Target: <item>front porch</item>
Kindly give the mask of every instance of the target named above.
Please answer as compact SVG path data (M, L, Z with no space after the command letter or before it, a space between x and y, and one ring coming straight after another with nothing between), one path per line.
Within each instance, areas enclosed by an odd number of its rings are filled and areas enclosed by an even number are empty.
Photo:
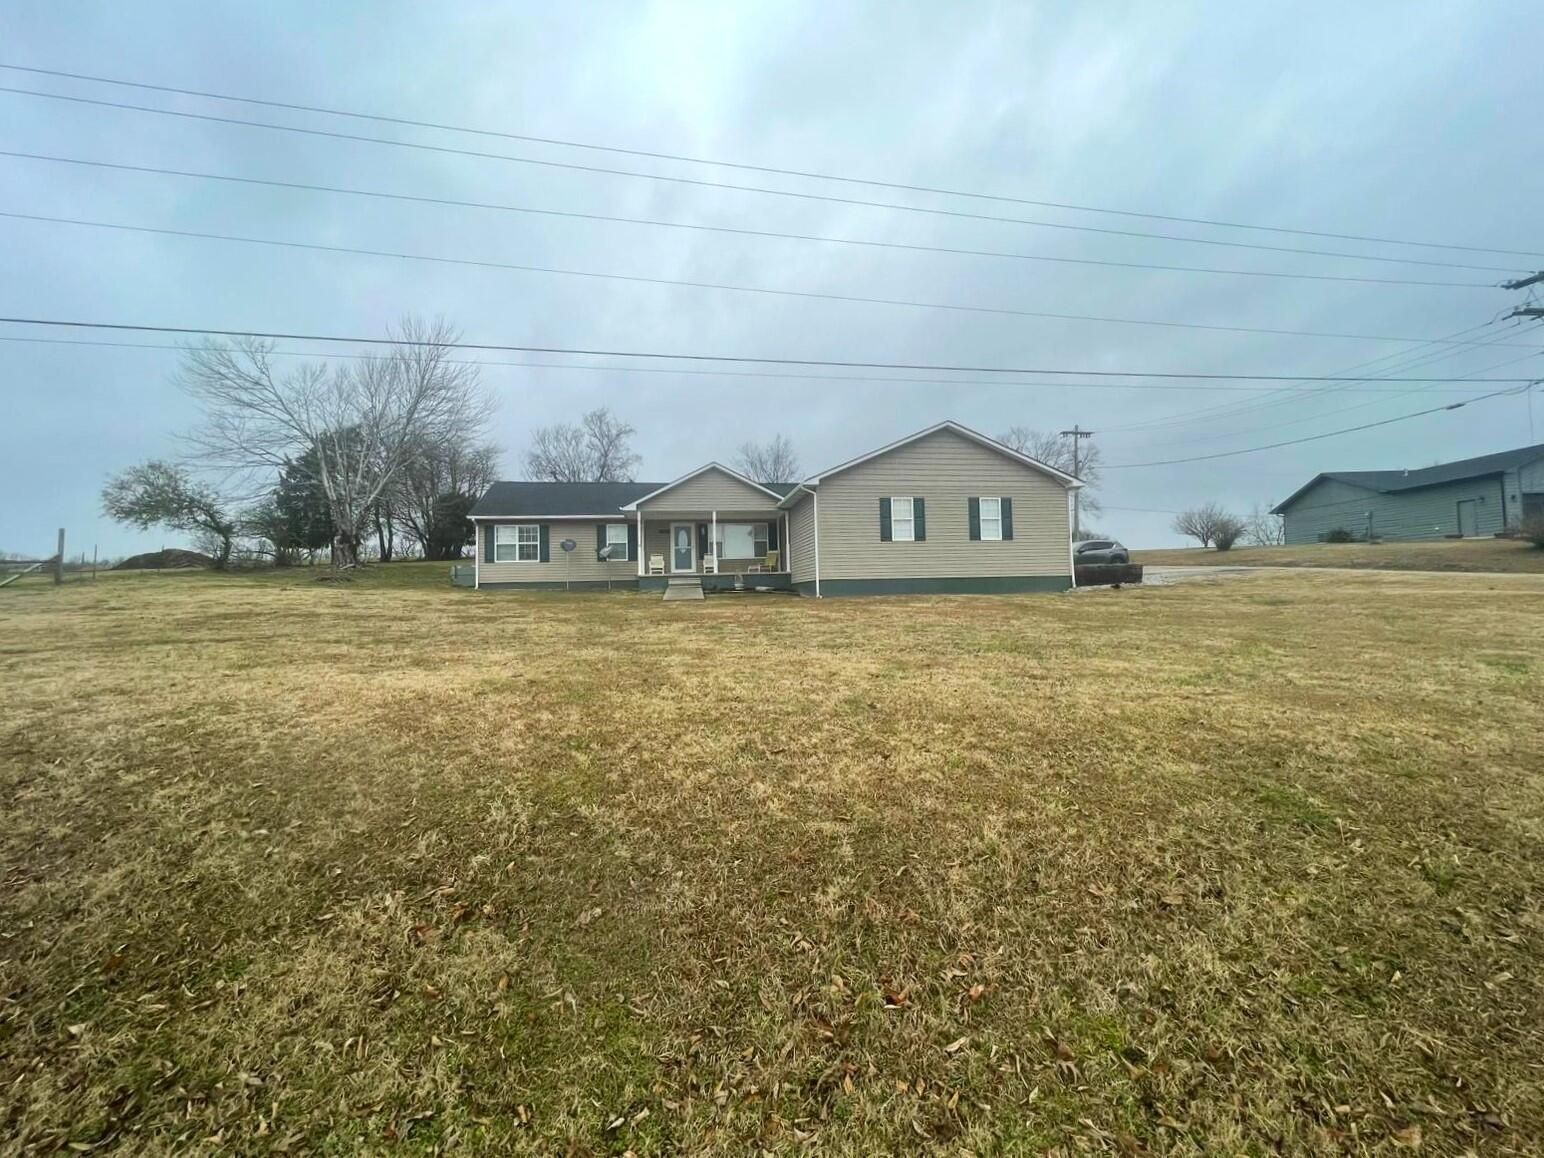
M772 509L650 511L636 514L639 586L644 590L663 590L670 578L700 578L705 590L736 590L759 587L786 588L791 586L790 566L786 555L787 513Z

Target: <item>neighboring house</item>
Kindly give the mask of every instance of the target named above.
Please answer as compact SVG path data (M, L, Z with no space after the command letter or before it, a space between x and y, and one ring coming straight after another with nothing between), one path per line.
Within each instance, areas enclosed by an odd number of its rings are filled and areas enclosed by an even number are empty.
M1420 469L1321 473L1272 510L1283 517L1286 544L1322 542L1334 532L1345 531L1357 538L1412 539L1488 536L1516 527L1531 517L1544 517L1544 448L1543 444Z
M1054 591L1072 586L1069 497L1078 480L954 422L945 422L795 483L760 484L718 463L709 463L669 483L495 483L470 512L477 530L475 585L496 588L625 586L659 590L673 580L695 580L709 589L755 586L782 588L813 596L880 593Z

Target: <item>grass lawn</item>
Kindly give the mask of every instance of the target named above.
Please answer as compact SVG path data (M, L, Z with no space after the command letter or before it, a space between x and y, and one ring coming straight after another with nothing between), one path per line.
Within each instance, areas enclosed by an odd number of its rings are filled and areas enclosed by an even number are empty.
M1435 571L1544 573L1544 551L1524 540L1480 539L1307 545L1274 547L1238 547L1226 552L1197 548L1180 548L1133 551L1132 562L1150 565L1232 565L1310 567Z
M307 576L148 575L0 592L0 1150L577 1153L1165 1152L1538 1152L1544 1109L1544 578L1269 573L1232 583L1056 596L834 600L728 596L673 606L635 594L493 594L451 589L444 566L382 569L346 585Z

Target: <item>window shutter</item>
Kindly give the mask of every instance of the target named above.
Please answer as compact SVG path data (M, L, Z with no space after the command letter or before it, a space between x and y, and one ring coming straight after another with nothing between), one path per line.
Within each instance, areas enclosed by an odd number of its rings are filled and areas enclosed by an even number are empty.
M914 541L926 541L925 500L921 497L913 497Z
M496 525L490 524L484 528L485 537L484 552L484 561L491 564L495 562L495 549Z
M549 524L539 524L539 561L545 563L550 561L549 534Z
M628 560L631 562L636 562L638 558L638 548L637 527L635 522L630 522L627 524L628 534Z
M1011 497L1003 496L1000 500L1001 532L1001 538L1006 541L1013 539L1012 505Z
M600 553L607 545L607 535L606 524L603 523L596 526L596 545L597 557L600 558Z
M779 520L774 519L768 523L768 547L769 551L779 550Z
M970 541L979 541L981 537L980 516L980 501L978 497L969 497L968 502L968 515L969 537Z
M880 497L879 505L880 541L885 542L892 541L892 524L891 501L890 497Z
M709 552L709 524L700 522L697 526L697 550L698 570L702 569L702 562Z

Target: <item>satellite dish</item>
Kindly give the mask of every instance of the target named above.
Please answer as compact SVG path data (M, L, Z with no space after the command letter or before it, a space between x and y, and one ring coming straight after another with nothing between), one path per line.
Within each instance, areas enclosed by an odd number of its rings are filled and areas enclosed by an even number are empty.
M566 552L571 552L576 548L577 544L575 540L571 539L564 539L559 544L562 550Z

